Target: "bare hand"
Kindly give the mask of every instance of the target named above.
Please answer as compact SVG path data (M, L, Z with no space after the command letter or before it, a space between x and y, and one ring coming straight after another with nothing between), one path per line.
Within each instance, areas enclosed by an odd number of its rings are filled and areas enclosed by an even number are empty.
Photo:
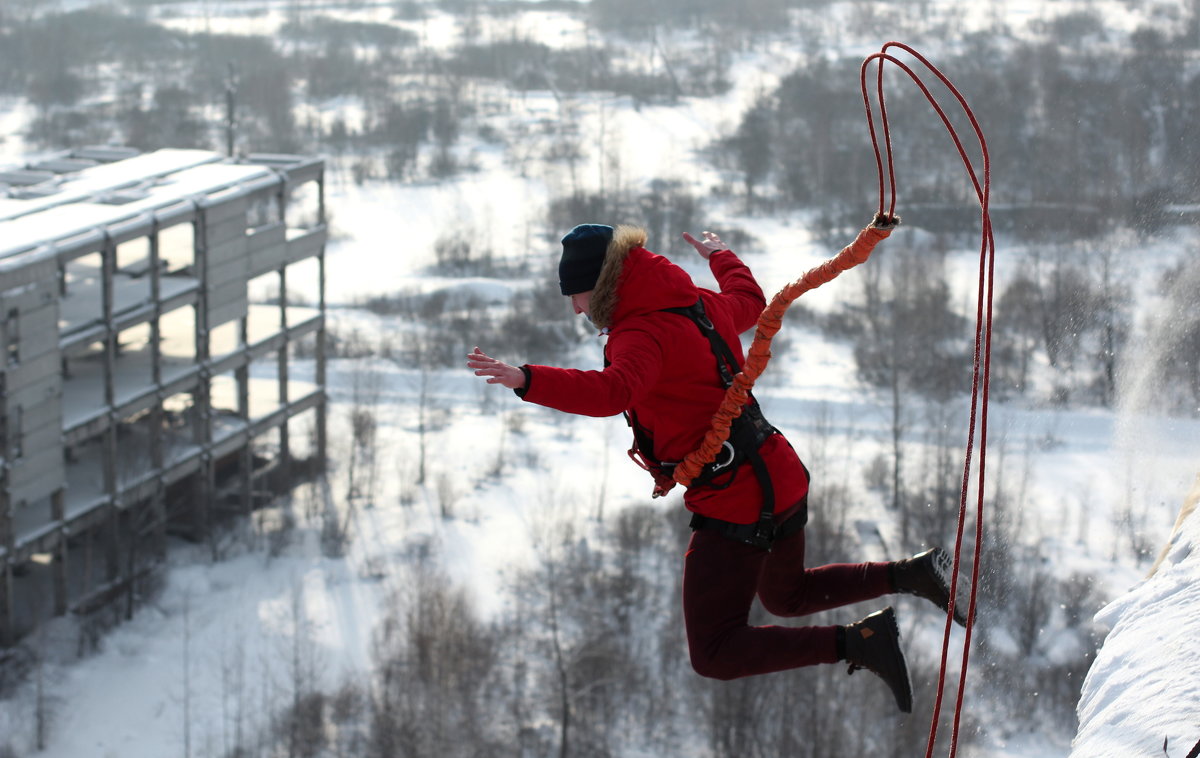
M486 376L488 384L500 384L510 389L522 389L525 385L525 374L521 369L510 365L488 356L481 351L479 347L475 347L472 353L467 356L467 367L473 369L476 376Z
M696 239L687 232L682 233L683 238L696 249L699 254L707 261L712 253L730 249L722 242L717 235L709 231L703 231L704 240L700 240Z

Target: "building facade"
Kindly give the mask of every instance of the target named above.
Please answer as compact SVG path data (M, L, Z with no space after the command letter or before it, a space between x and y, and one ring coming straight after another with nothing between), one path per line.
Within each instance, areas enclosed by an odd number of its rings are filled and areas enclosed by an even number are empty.
M168 533L201 539L224 513L250 510L262 491L290 483L299 466L319 470L325 460L325 243L324 163L318 158L260 154L235 160L204 150L162 150L145 154L121 148L88 148L0 171L0 647L10 645L48 616L90 611L136 593L137 584L161 557Z

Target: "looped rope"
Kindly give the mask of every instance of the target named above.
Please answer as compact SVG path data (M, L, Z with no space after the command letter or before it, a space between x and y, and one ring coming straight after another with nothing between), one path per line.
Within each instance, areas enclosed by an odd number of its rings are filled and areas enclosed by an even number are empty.
M976 486L975 528L970 595L949 750L950 758L956 756L977 606L977 593L983 536L984 504L994 287L995 240L989 211L990 193L990 160L986 140L976 117L965 99L944 74L913 48L893 40L865 60L860 78L873 140L874 131L865 82L865 70L872 60L877 60L877 90L882 124L887 147L892 209L895 204L895 182L891 156L891 144L883 92L883 68L885 62L892 63L910 77L933 107L953 141L968 173L981 208L981 237L970 413L961 488L948 612L945 623L937 690L925 758L931 758L936 741L944 695L953 613L956 600L964 537L974 446L977 430L979 439L979 457ZM953 124L923 81L911 68L887 53L890 48L898 48L908 53L938 78L959 104L978 141L983 167L982 184ZM883 206L882 169L880 165L881 210ZM879 151L876 143L877 167Z

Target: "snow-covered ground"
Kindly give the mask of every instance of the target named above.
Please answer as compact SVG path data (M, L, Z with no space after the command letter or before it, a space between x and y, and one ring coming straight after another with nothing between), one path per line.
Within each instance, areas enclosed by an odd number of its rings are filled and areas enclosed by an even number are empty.
M380 488L372 503L358 502L346 557L325 557L318 542L319 523L303 518L289 543L269 551L262 536L253 550L232 542L224 560L209 562L207 549L175 546L161 597L101 639L95 652L76 658L79 629L66 619L49 626L28 643L45 656L32 682L0 705L0 749L8 743L22 756L123 758L224 755L259 714L286 700L295 650L311 657L318 684L330 688L369 672L371 639L388 596L405 592L417 564L431 559L453 579L471 580L482 613L495 612L504 602L505 577L533 561L535 525L550 519L582 519L593 514L602 489L607 513L646 501L646 475L623 459L627 432L622 421L565 418L531 407L459 370L432 376L434 402L446 418L429 445L442 453L425 486L415 486L415 398L426 376L394 364L338 361L329 366L335 470L330 492L343 502L348 410L365 382L376 389ZM1112 630L1084 688L1079 736L1032 734L994 738L974 754L994 758L1164 755L1182 758L1200 736L1200 659L1195 652L1197 592L1200 581L1200 522L1193 516L1175 536L1166 561L1152 579L1123 552L1115 563L1122 511L1135 514L1141 540L1162 544L1200 463L1200 422L1147 418L1129 412L1066 411L994 404L991 450L1005 449L1005 469L988 473L991 481L1029 467L1024 517L1052 562L1101 573L1103 596L1118 598L1097 617ZM331 326L371 329L377 318L347 306L368 295L447 286L424 274L440 231L461 226L488 238L495 250L555 256L555 244L543 236L539 215L564 177L557 171L518 172L493 145L471 147L477 171L438 184L330 183L328 201L337 237L329 246L328 294ZM668 177L694 183L699 195L717 181L697 153L797 59L795 49L765 45L739 59L731 92L718 99L637 108L622 98L589 98L576 104L588 144L600 146L584 180L595 185L603 162L617 163L627 184ZM777 358L759 394L770 418L803 446L820 418L834 429L831 476L856 482L888 415L858 389L850 349L801 330L790 337L798 346ZM748 218L721 209L705 225L745 227L758 241L745 257L769 294L826 256L799 215ZM171 4L161 21L176 28L253 33L275 29L286 19L286 2L256 15L240 14L238 3ZM0 100L0 164L12 161L24 146L18 133L32 112L22 101ZM1044 13L1045 3L971 3L962 24L985 26L999 9L1026 23ZM448 15L436 14L414 26L427 46L440 47L458 40ZM529 93L506 119L557 118L559 105L551 96ZM973 295L974 250L951 256L964 301ZM672 255L704 281L705 272L675 239L650 241L650 248ZM805 306L827 311L852 282L845 279L807 296ZM997 272L1001 281L1019 263L1022 253L1001 239ZM503 300L522 284L495 280L470 283ZM580 27L555 15L546 35L571 40ZM302 486L289 507L297 514L324 495ZM550 475L512 464L522 452L536 451ZM1130 4L1115 2L1055 4L1096 7L1125 20ZM51 716L44 750L34 753L39 712ZM587 344L576 358L585 367L596 367L598 346ZM1169 243L1138 260L1167 261L1177 252ZM1133 387L1151 366L1132 366L1123 381ZM510 462L499 479L486 474L503 455ZM500 356L520 361L501 344L482 346ZM362 21L383 7L363 4ZM455 517L443 519L439 509L449 502ZM394 219L411 219L396 236ZM523 432L510 431L519 413Z
M1085 682L1078 710L1080 723L1071 758L1126 758L1132 756L1165 756L1173 758L1195 755L1195 748L1200 748L1200 648L1195 643L1200 634L1200 516L1193 513L1184 517L1173 534L1160 565L1153 574L1103 609L1096 618L1111 630ZM1200 497L1200 477L1189 501L1193 508Z

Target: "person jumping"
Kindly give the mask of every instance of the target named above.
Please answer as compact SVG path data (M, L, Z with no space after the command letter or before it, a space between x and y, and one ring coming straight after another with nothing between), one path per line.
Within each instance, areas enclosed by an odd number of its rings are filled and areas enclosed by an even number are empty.
M894 611L890 606L848 625L792 627L748 624L754 597L773 615L789 619L901 592L919 596L946 610L949 604L951 557L939 547L900 561L804 567L805 527L808 517L809 472L784 435L768 423L752 396L733 426L721 454L694 479L684 495L693 531L684 559L683 604L691 665L699 675L724 680L840 661L874 672L890 687L900 711L912 712L912 690ZM624 413L634 431L633 457L654 476L656 497L673 487L672 468L698 446L744 357L738 336L754 326L767 301L748 267L713 232L681 235L708 263L720 292L699 288L682 268L645 248L647 234L639 227L580 224L563 237L559 272L560 292L606 336L604 370L590 371L539 365L509 365L476 348L467 356L467 366L488 382L510 388L525 401L569 413L598 417ZM965 625L965 604L955 603L955 621Z

